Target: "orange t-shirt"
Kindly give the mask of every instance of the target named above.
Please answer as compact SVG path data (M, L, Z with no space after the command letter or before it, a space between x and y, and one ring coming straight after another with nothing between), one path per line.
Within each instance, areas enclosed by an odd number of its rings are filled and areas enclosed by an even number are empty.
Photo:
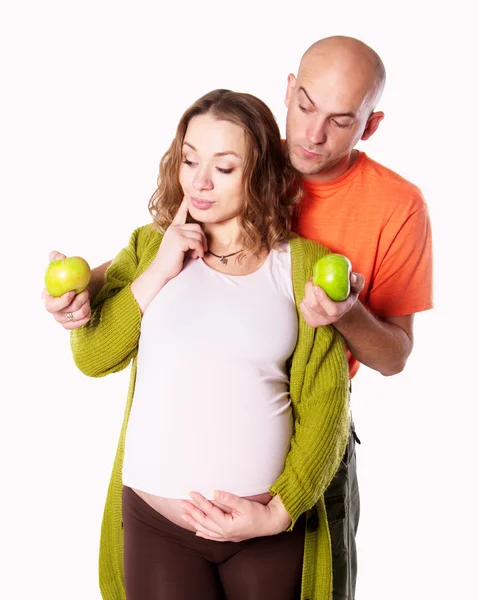
M334 252L343 254L351 260L353 271L360 273L365 277L365 286L359 298L372 313L379 317L403 316L432 308L432 252L431 231L427 206L419 189L397 174L369 158L364 152L360 152L355 162L342 176L327 182L315 182L304 180L305 198L297 212L293 228L300 236L319 242ZM360 363L348 353L350 373L351 378L356 374Z

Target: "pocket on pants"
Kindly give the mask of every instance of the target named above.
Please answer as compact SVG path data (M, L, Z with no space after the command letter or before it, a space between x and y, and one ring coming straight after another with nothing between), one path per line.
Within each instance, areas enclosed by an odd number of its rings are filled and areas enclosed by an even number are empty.
M347 600L351 597L348 595L349 581L348 540L348 531L347 533L348 522L346 516L346 497L344 494L327 498L325 501L331 540L331 546L333 562L333 600Z
M345 529L346 525L346 515L345 494L331 497L325 499L325 503L329 527L331 539L331 543L333 556L340 556L346 552L347 544L347 537Z

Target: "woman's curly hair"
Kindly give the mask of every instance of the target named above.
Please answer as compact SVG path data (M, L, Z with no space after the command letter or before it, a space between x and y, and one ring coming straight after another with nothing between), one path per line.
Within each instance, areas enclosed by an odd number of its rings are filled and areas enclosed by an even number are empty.
M293 209L301 200L303 192L299 177L285 156L277 122L267 105L253 95L219 89L207 93L186 110L179 122L175 138L161 160L157 188L149 202L149 210L158 229L163 232L171 223L182 201L184 195L179 180L179 173L182 160L182 148L189 122L197 115L209 114L217 120L225 120L241 127L245 132L247 144L247 156L244 168L243 181L245 192L245 203L240 216L240 225L243 235L244 250L257 254L262 249L269 251L279 243L287 240L290 234Z

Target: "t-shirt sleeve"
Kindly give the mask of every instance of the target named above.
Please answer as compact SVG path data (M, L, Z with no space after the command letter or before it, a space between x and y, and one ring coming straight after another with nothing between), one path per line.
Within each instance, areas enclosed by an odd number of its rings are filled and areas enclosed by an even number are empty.
M433 299L432 246L431 225L427 206L421 197L421 202L417 204L415 209L399 224L393 218L388 224L380 242L378 250L378 264L366 304L373 313L380 317L399 316L416 313L433 307Z

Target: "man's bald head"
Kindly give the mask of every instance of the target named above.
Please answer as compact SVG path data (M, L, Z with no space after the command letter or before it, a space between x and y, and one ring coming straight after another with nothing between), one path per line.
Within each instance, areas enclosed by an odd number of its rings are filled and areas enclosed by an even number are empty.
M378 54L370 47L363 42L355 38L344 36L333 36L316 41L310 46L303 55L298 72L298 80L303 75L312 79L316 75L334 71L338 84L342 80L343 85L353 87L358 91L363 90L365 97L367 97L370 110L373 110L379 101L385 85L386 73L384 65Z
M359 40L343 36L335 36L316 41L303 55L297 77L289 74L286 101L288 109L286 127L286 145L292 164L303 176L320 181L330 180L341 175L352 163L357 155L352 152L358 140L367 140L375 131L384 116L383 112L375 112L375 107L381 96L385 82L385 71L383 63L375 51Z

